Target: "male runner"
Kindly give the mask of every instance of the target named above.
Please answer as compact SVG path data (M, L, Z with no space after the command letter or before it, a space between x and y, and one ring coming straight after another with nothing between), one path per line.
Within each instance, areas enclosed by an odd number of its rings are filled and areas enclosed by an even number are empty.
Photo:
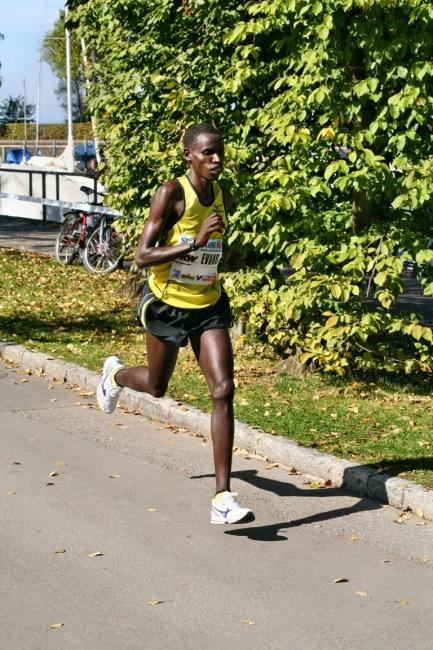
M211 422L216 484L216 492L211 504L211 523L219 524L244 522L255 518L251 510L241 507L230 490L230 478L234 429L233 402L234 393L232 348L228 330L232 319L229 301L219 282L217 269L222 253L222 237L227 224L227 214L234 205L232 194L216 182L221 172L224 158L224 143L218 130L208 124L198 124L187 128L184 137L184 157L189 165L188 175L167 182L158 188L151 202L150 216L144 227L135 257L138 268L149 267L149 275L138 309L139 318L146 331L147 365L126 369L118 357L110 357L105 361L101 380L97 392L98 404L107 414L114 411L122 388L127 387L159 397L164 395L176 364L179 347L184 346L190 341L196 358L208 384L213 405Z

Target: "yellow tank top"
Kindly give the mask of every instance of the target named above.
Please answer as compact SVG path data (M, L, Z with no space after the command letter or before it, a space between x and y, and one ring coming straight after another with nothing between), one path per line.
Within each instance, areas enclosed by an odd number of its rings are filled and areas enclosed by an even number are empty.
M221 290L217 269L222 255L222 233L214 233L205 246L167 263L150 267L148 282L151 289L157 298L170 305L178 308L197 309L208 307L216 303L220 296ZM196 191L187 177L183 176L177 179L183 190L185 206L184 212L180 219L168 232L164 233L159 242L160 246L173 246L188 242L197 237L204 220L214 212L220 213L226 226L227 219L221 186L213 182L214 199L211 205L206 206L201 203Z

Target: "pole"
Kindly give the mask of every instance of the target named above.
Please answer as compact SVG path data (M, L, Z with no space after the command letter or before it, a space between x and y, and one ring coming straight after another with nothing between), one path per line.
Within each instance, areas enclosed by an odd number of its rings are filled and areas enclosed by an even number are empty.
M95 116L91 113L91 121L93 137L95 145L95 149L96 159L99 166L100 161L100 154L99 139L97 133L97 121ZM86 69L88 65L88 60L85 43L84 39L81 39L81 45L83 58L84 68ZM86 84L88 90L90 86L90 80L87 78Z
M67 149L69 152L71 159L71 171L74 171L75 166L74 163L74 147L72 121L72 103L71 80L71 65L70 42L70 32L65 26L66 46L66 65L67 87L67 111L68 133ZM68 14L68 2L66 0L65 5L65 21Z
M24 120L24 136L23 157L23 161L24 163L26 159L27 141L27 120L26 91L26 86L25 77L23 77L23 98Z

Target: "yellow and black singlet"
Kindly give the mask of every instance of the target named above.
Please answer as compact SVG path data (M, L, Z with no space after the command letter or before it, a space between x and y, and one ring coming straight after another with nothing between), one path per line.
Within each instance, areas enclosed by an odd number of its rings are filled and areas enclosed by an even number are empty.
M221 288L218 276L218 265L222 256L222 233L213 233L205 246L190 252L170 262L150 267L148 280L149 286L156 297L166 303L177 308L194 309L204 308L215 304L221 295ZM227 218L221 186L217 182L212 182L214 198L212 204L207 206L201 203L197 193L186 175L177 179L183 190L185 207L182 216L173 227L168 230L159 241L160 246L174 246L189 242L196 238L205 219L213 213L220 213L226 226Z

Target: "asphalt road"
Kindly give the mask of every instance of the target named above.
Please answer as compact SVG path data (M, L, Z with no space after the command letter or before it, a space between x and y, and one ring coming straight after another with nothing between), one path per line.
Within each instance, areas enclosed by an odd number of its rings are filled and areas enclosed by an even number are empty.
M281 468L268 468L263 460L235 455L233 488L256 513L256 521L248 525L211 526L209 520L213 482L210 444L183 431L175 432L137 415L118 412L108 417L95 408L94 397L0 364L0 648L7 650L54 650L74 648L85 650L216 648L304 648L321 650L347 648L432 649L433 525L413 516L399 524L397 510L366 499L355 498L336 488L313 489L304 478Z

